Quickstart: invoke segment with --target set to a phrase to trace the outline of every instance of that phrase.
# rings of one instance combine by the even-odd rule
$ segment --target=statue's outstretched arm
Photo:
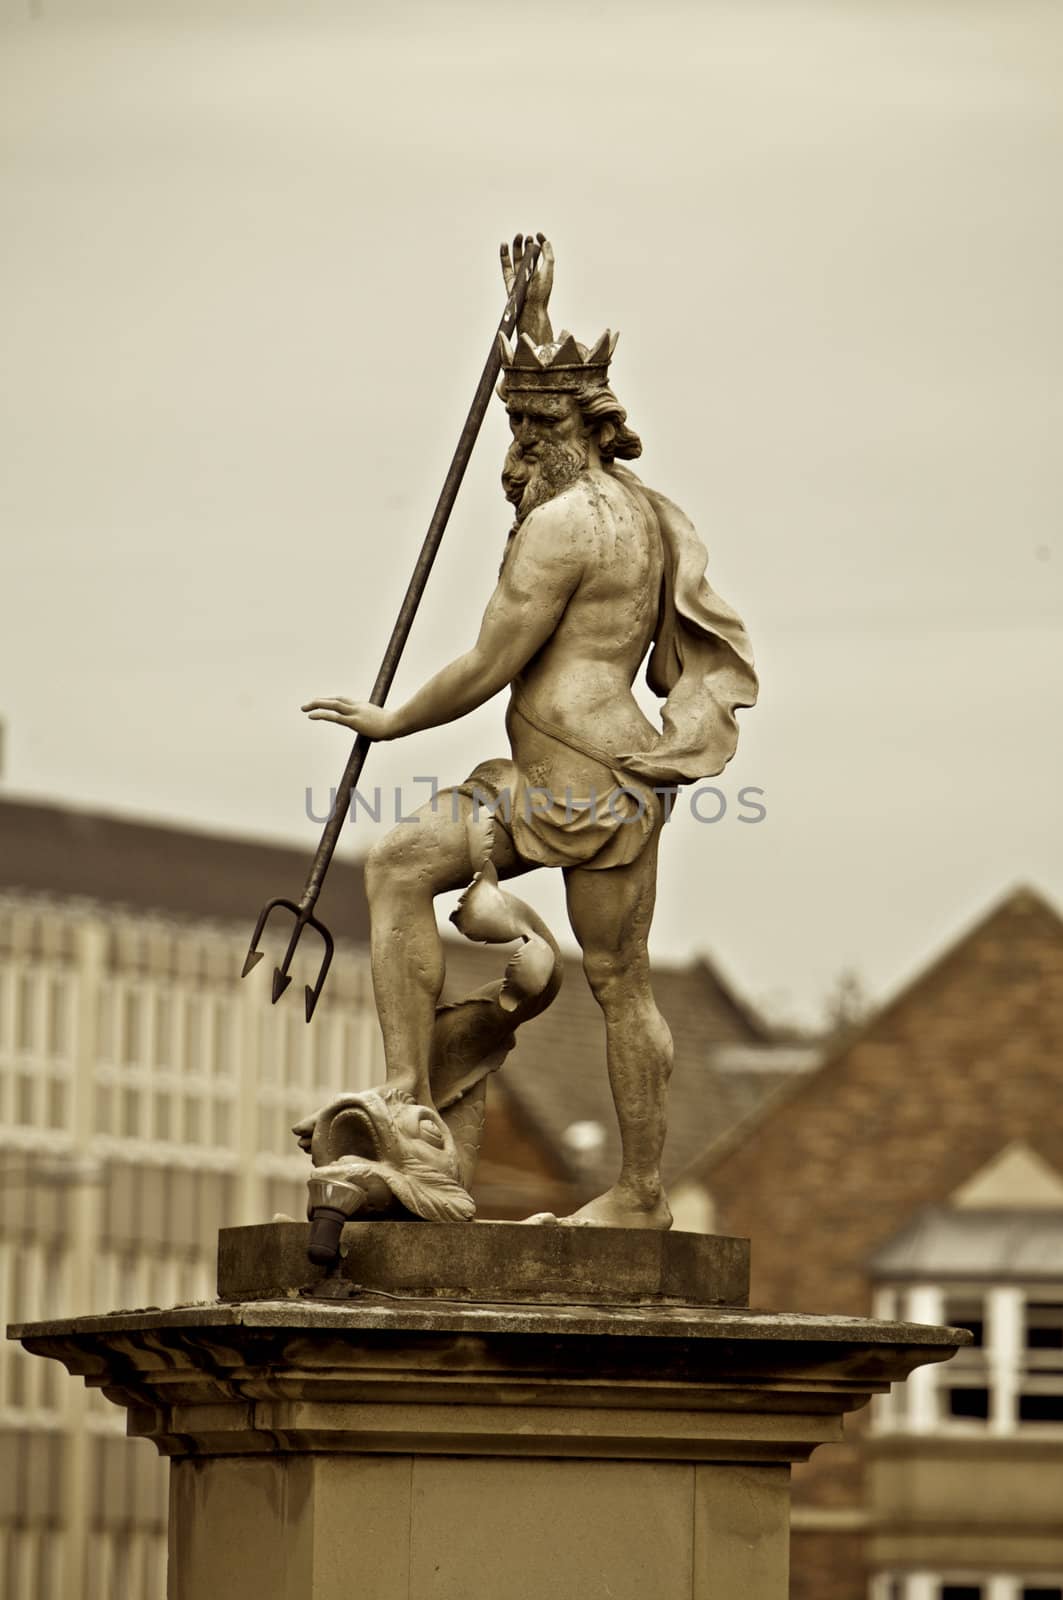
[[[340,698],[313,699],[302,707],[311,719],[334,722],[381,742],[454,721],[480,706],[511,682],[552,635],[582,575],[582,562],[562,515],[548,504],[532,512],[510,549],[497,586],[487,606],[475,646],[442,669],[402,706],[394,710]]]

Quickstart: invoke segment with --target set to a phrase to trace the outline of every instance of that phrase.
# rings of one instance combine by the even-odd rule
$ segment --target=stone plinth
[[[749,1304],[750,1250],[748,1240],[691,1233],[535,1226],[490,1222],[468,1226],[375,1222],[346,1224],[341,1235],[341,1261],[331,1274],[307,1258],[308,1225],[294,1222],[225,1229],[219,1233],[218,1292],[221,1300],[261,1299],[326,1292],[340,1299],[356,1291],[476,1302],[740,1305]]]
[[[170,1600],[351,1600],[704,1600],[786,1600],[790,1464],[841,1435],[843,1416],[923,1362],[946,1359],[967,1336],[955,1330],[840,1318],[779,1315],[668,1300],[667,1240],[657,1248],[657,1295],[608,1300],[617,1234],[593,1231],[588,1245],[557,1244],[553,1230],[501,1228],[531,1240],[520,1270],[549,1295],[567,1250],[600,1251],[596,1294],[572,1285],[573,1304],[474,1302],[476,1225],[439,1228],[437,1283],[465,1289],[465,1298],[351,1290],[368,1276],[374,1244],[360,1254],[354,1236],[343,1272],[313,1286],[283,1284],[282,1261],[300,1281],[308,1271],[290,1248],[306,1238],[306,1227],[287,1225],[268,1239],[262,1276],[279,1297],[77,1319],[11,1330],[31,1351],[56,1358],[128,1411],[128,1429],[171,1457]],[[427,1247],[428,1225],[395,1223],[398,1255]],[[222,1280],[231,1292],[238,1272],[241,1240],[230,1235],[222,1247]],[[636,1260],[653,1254],[629,1236]],[[674,1251],[700,1251],[675,1235]]]

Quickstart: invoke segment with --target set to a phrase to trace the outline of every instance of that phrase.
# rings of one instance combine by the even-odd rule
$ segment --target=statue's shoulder
[[[553,541],[571,541],[574,532],[588,524],[593,508],[593,494],[586,478],[582,477],[533,509],[523,523],[520,532],[527,543],[547,544]]]

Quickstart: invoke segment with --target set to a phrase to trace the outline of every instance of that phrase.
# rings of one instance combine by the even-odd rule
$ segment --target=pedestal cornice
[[[147,1310],[26,1325],[10,1330],[30,1351],[55,1358],[128,1411],[128,1433],[153,1440],[160,1452],[174,1457],[328,1452],[567,1457],[685,1461],[789,1462],[806,1458],[817,1445],[841,1437],[842,1417],[922,1363],[947,1359],[965,1339],[961,1330],[866,1320],[700,1307],[478,1305],[368,1297],[339,1304],[305,1298]]]

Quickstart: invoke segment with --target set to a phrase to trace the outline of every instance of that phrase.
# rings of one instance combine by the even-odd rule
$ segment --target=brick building
[[[975,1331],[975,1345],[945,1366],[924,1368],[893,1396],[848,1420],[846,1445],[817,1453],[795,1478],[792,1600],[1063,1600],[1063,924],[1055,909],[1024,888],[1008,897],[813,1072],[779,1087],[694,1164],[678,1187],[714,1210],[717,1229],[753,1239],[753,1303],[769,1307],[960,1324]]]
[[[269,960],[242,982],[239,976],[255,911],[269,896],[298,888],[308,864],[303,851],[4,799],[0,804],[0,1323],[213,1297],[217,1228],[305,1211],[307,1163],[290,1134],[292,1124],[333,1094],[381,1080],[382,1050],[371,994],[364,893],[358,864],[336,860],[321,910],[337,937],[337,958],[311,1028],[296,1000],[269,1005]],[[150,1445],[125,1440],[121,1412],[47,1363],[0,1339],[0,1596],[28,1600],[163,1600],[167,1472]],[[562,991],[549,1012],[529,1025],[489,1091],[488,1131],[475,1189],[481,1215],[506,1217],[569,1208],[613,1177],[617,1155],[600,1017],[576,961],[568,961]],[[660,969],[656,981],[678,1045],[668,1172],[674,1172],[777,1082],[808,1064],[808,1051],[775,1050],[767,1030],[703,960],[685,969]],[[448,953],[448,989],[460,995],[501,974],[506,953],[452,941]]]

